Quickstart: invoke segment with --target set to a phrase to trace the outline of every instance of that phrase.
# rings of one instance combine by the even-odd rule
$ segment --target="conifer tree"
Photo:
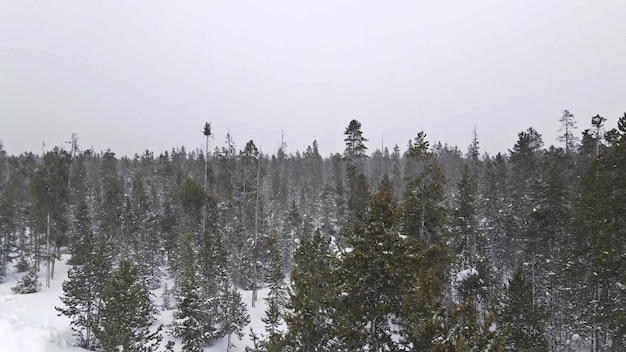
[[[69,193],[67,188],[69,173],[69,154],[56,148],[43,156],[43,162],[37,171],[29,186],[29,192],[32,202],[31,213],[33,234],[35,235],[35,263],[38,269],[42,258],[47,264],[46,278],[46,286],[50,287],[48,281],[54,277],[54,264],[59,248],[64,241],[68,231],[68,213]],[[45,252],[42,256],[40,247],[45,247]]]
[[[528,352],[542,352],[548,350],[545,328],[546,313],[540,306],[536,306],[533,302],[533,297],[528,293],[532,291],[532,283],[524,274],[522,270],[518,270],[513,276],[506,289],[499,314],[498,320],[499,324],[499,328],[505,341],[505,351]]]
[[[623,337],[626,332],[626,323],[623,318],[626,295],[620,282],[625,277],[619,268],[625,267],[626,261],[622,254],[626,248],[626,242],[623,235],[626,224],[621,210],[626,206],[626,132],[626,114],[618,120],[618,128],[606,133],[607,146],[599,151],[583,172],[576,207],[577,214],[574,218],[577,223],[575,234],[577,243],[582,244],[573,248],[568,257],[572,264],[570,270],[576,273],[570,299],[578,303],[583,332],[592,336],[592,352],[601,351],[605,341],[612,340],[616,349],[623,348],[625,342]]]
[[[88,241],[82,243],[86,248],[85,262],[80,265],[75,265],[68,270],[68,279],[62,283],[63,295],[61,299],[64,307],[55,307],[59,314],[67,316],[70,320],[71,328],[77,338],[78,346],[88,349],[93,349],[97,347],[98,343],[93,334],[92,328],[98,325],[103,302],[104,287],[109,277],[112,267],[112,256],[111,243],[104,234],[100,233],[95,237],[87,236]]]
[[[243,329],[250,323],[250,319],[247,310],[246,306],[243,302],[240,294],[236,287],[232,286],[229,281],[223,281],[222,284],[221,303],[220,310],[222,317],[220,320],[222,335],[227,337],[227,352],[229,351],[232,346],[232,334],[235,333],[240,340],[243,335]]]
[[[462,301],[466,301],[469,297],[473,297],[477,304],[487,304],[489,287],[494,283],[491,271],[491,265],[487,250],[488,245],[487,239],[479,225],[477,217],[478,208],[478,185],[471,173],[469,166],[465,165],[462,171],[461,178],[457,184],[457,189],[451,221],[453,238],[451,242],[455,249],[457,257],[455,272],[458,280],[456,284]]]
[[[106,237],[112,241],[114,248],[119,249],[121,238],[122,224],[121,220],[124,201],[125,188],[123,179],[119,172],[117,164],[118,161],[113,152],[108,151],[103,154],[101,162],[101,201],[97,209],[98,219],[99,220],[98,227],[99,231],[106,235]]]
[[[460,304],[456,304],[448,314],[443,318],[442,323],[441,335],[434,339],[431,351],[447,351],[470,352],[474,351],[495,352],[502,352],[504,349],[504,340],[499,336],[493,313],[487,314],[483,319],[479,318],[479,313],[476,309],[476,305],[473,298],[469,298],[467,301]]]
[[[27,273],[27,274],[21,277],[17,282],[15,286],[11,287],[11,289],[14,293],[21,294],[26,294],[35,293],[41,290],[42,284],[39,282],[36,268],[33,264]]]
[[[176,286],[176,310],[174,314],[174,320],[172,324],[172,332],[174,336],[182,339],[183,351],[190,352],[195,352],[202,351],[207,341],[208,337],[214,331],[206,331],[207,327],[205,323],[206,311],[206,301],[203,294],[202,283],[202,279],[197,268],[197,255],[194,250],[192,238],[190,234],[186,233],[179,236],[176,261],[177,265],[175,278]]]
[[[369,186],[367,178],[364,173],[364,161],[367,157],[366,152],[367,148],[364,143],[368,141],[363,135],[360,122],[356,120],[352,120],[349,124],[344,133],[346,147],[344,153],[344,157],[346,161],[346,177],[348,189],[347,200],[347,209],[352,212],[363,213],[366,208],[369,195]]]
[[[2,281],[6,275],[7,265],[9,263],[13,260],[16,255],[17,239],[17,211],[14,197],[11,191],[6,188],[4,189],[0,188],[0,281]]]
[[[267,350],[280,350],[280,344],[279,342],[282,338],[282,332],[280,328],[283,324],[283,318],[287,295],[284,280],[284,275],[282,263],[282,257],[279,252],[275,247],[275,238],[271,249],[272,253],[270,261],[270,266],[266,280],[269,288],[269,292],[266,298],[267,308],[265,316],[262,320],[265,324],[266,333],[268,333],[266,341],[267,346],[273,346]]]
[[[90,254],[93,233],[92,226],[93,224],[91,211],[88,199],[90,195],[90,182],[88,178],[84,154],[73,159],[72,173],[69,177],[73,187],[70,190],[72,227],[70,229],[70,236],[68,245],[71,256],[68,264],[81,265],[87,261]]]
[[[157,351],[162,338],[160,326],[155,332],[150,332],[150,326],[155,320],[154,316],[156,311],[151,299],[151,294],[146,281],[138,267],[125,260],[121,260],[117,269],[113,271],[111,278],[105,286],[102,299],[103,303],[98,324],[93,327],[94,333],[100,342],[104,351],[125,351],[148,352]]]
[[[399,347],[393,339],[394,327],[390,322],[399,312],[402,296],[410,286],[408,282],[410,270],[403,269],[409,262],[410,256],[407,250],[407,244],[398,233],[397,218],[392,202],[392,192],[382,185],[370,199],[365,219],[354,223],[347,233],[346,239],[349,250],[346,250],[338,273],[341,284],[340,289],[345,293],[337,303],[337,310],[333,317],[339,348],[352,351],[363,350],[395,350]]]
[[[402,230],[405,235],[417,238],[426,246],[444,240],[444,226],[447,216],[447,211],[443,203],[445,196],[445,186],[446,180],[439,162],[434,154],[428,150],[429,144],[424,133],[420,132],[407,153],[408,158],[413,160],[416,164],[418,174],[407,183],[403,197]]]
[[[323,351],[330,351],[333,338],[332,330],[333,326],[332,316],[336,308],[334,301],[337,296],[337,286],[333,281],[333,274],[338,264],[335,256],[331,248],[330,239],[321,235],[319,229],[310,237],[305,237],[294,254],[294,267],[291,273],[291,280],[287,309],[284,318],[287,329],[285,336],[285,349],[304,352]]]
[[[570,111],[566,109],[562,111],[562,115],[559,119],[562,125],[560,130],[565,133],[557,138],[557,139],[565,144],[565,149],[566,155],[576,150],[577,137],[574,135],[574,131],[576,128],[576,122],[573,114],[569,112]]]

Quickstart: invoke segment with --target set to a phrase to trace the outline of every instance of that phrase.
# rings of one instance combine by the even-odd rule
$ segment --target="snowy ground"
[[[56,263],[55,279],[51,281],[51,288],[43,287],[41,291],[36,293],[23,295],[15,294],[10,289],[23,274],[17,274],[10,269],[5,280],[0,285],[0,351],[13,352],[50,352],[85,351],[84,349],[73,347],[75,340],[70,329],[68,317],[58,316],[58,312],[53,307],[61,305],[60,297],[62,293],[62,282],[66,280],[68,267],[65,263],[66,257],[61,261]],[[244,331],[244,337],[239,341],[234,335],[232,341],[235,346],[231,351],[244,351],[246,345],[250,344],[249,333],[251,326],[257,334],[264,332],[264,326],[261,320],[265,313],[265,304],[263,298],[267,292],[260,290],[255,308],[251,308],[251,300],[252,292],[242,291],[242,297],[247,305],[252,322]],[[219,341],[214,345],[205,349],[206,352],[226,351],[226,338]],[[173,310],[167,310],[158,316],[159,321],[166,327],[171,321]],[[156,305],[161,306],[161,290],[155,290],[155,298]],[[164,350],[165,342],[175,339],[165,333],[161,349]],[[41,282],[45,282],[45,267],[38,275]],[[174,351],[181,351],[178,343]]]

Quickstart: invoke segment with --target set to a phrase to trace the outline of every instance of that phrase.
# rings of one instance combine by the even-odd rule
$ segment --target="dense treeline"
[[[532,128],[520,132],[514,145],[506,154],[481,155],[476,134],[467,152],[439,143],[432,145],[422,131],[403,148],[369,150],[359,122],[353,119],[344,132],[345,152],[322,158],[315,141],[305,151],[287,155],[285,144],[272,154],[262,153],[251,140],[240,151],[228,135],[225,145],[209,149],[213,130],[205,124],[206,151],[177,148],[156,156],[148,150],[131,158],[79,149],[75,140],[70,151],[55,148],[41,156],[28,153],[10,157],[0,148],[0,276],[4,276],[10,263],[19,271],[46,269],[46,280],[54,279],[54,262],[67,250],[72,265],[58,312],[70,317],[78,345],[93,350],[155,351],[164,335],[178,338],[185,351],[199,351],[216,340],[240,333],[250,320],[238,291],[269,287],[264,332],[252,332],[256,351],[569,351],[581,344],[594,351],[622,351],[626,342],[626,114],[607,132],[604,117],[595,116],[579,140],[575,134],[574,116],[565,109],[561,118],[563,147],[544,147],[541,134]],[[164,328],[154,326],[156,312],[174,308],[172,323]],[[163,306],[156,307],[150,290],[163,287]],[[36,278],[21,284],[38,290]]]

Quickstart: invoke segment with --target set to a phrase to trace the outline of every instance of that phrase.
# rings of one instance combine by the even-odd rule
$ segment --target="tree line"
[[[39,284],[33,274],[45,267],[47,286],[54,277],[54,263],[67,251],[71,266],[58,312],[69,317],[79,346],[94,350],[156,351],[164,336],[178,337],[185,351],[200,351],[217,340],[241,334],[250,321],[239,290],[253,291],[253,306],[258,288],[268,287],[265,331],[252,331],[253,351],[569,351],[583,346],[594,351],[621,351],[625,343],[626,176],[626,113],[612,130],[605,127],[606,118],[596,115],[578,138],[574,115],[565,109],[559,121],[563,127],[558,146],[545,147],[540,133],[531,127],[521,132],[511,150],[492,156],[480,152],[477,131],[466,153],[446,144],[431,143],[422,131],[403,148],[369,150],[360,122],[352,119],[343,133],[345,151],[322,157],[315,141],[303,152],[288,153],[284,143],[270,155],[259,150],[252,139],[239,151],[229,134],[224,145],[210,148],[213,132],[209,123],[204,125],[205,150],[176,148],[156,156],[150,151],[119,159],[112,151],[80,150],[75,139],[69,152],[57,147],[41,156],[26,152],[13,157],[0,148],[0,276],[6,275],[8,264],[26,273],[16,292],[36,291]],[[153,326],[158,310],[173,310],[173,321],[165,327]],[[159,287],[163,293],[158,307],[152,292]]]

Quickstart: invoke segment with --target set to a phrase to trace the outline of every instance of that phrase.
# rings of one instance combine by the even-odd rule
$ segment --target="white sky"
[[[317,138],[323,155],[343,151],[343,132],[351,119],[361,120],[370,151],[382,145],[404,147],[422,129],[431,141],[448,142],[466,152],[476,124],[482,153],[506,152],[516,141],[518,132],[532,126],[542,134],[547,145],[557,144],[560,112],[566,108],[576,115],[580,134],[595,113],[608,118],[607,128],[612,128],[626,109],[626,1],[552,1],[487,0],[467,1],[268,0],[190,1],[135,0],[131,1],[27,0],[0,0],[0,140],[10,155],[28,150],[40,154],[42,141],[49,147],[63,144],[76,131],[81,148],[110,149],[120,155],[132,155],[148,149],[157,153],[184,145],[189,150],[203,146],[202,127],[207,120],[213,124],[214,145],[222,146],[229,130],[240,150],[250,138],[265,152],[275,152],[283,129],[288,152],[302,151]]]

